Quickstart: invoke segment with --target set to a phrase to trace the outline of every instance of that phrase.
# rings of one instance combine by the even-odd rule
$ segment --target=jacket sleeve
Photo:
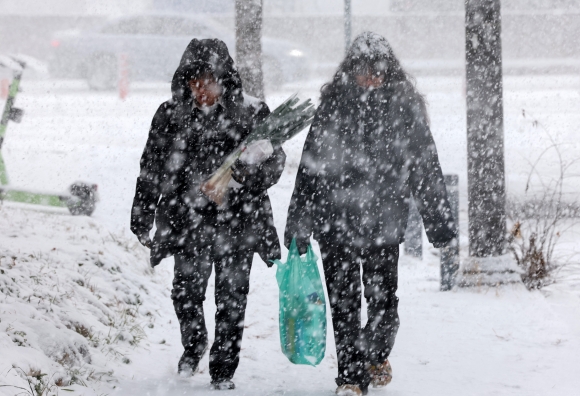
[[[259,165],[248,165],[238,160],[232,168],[234,180],[243,185],[251,191],[255,193],[260,193],[270,188],[277,183],[284,169],[286,157],[285,153],[281,147],[275,147],[272,155]]]
[[[418,102],[408,105],[407,126],[409,133],[409,149],[411,155],[410,178],[410,187],[418,209],[422,217],[426,233],[430,242],[436,247],[441,247],[457,236],[457,226],[451,211],[443,175],[434,141],[428,123],[426,112],[423,106]]]
[[[153,226],[155,214],[161,193],[161,184],[165,165],[169,151],[170,144],[169,123],[169,117],[171,110],[170,106],[166,101],[158,109],[153,118],[148,137],[140,162],[140,173],[136,183],[136,189],[131,214],[131,231],[137,235],[149,232]]]
[[[304,145],[301,159],[296,178],[294,190],[292,195],[288,212],[286,226],[284,236],[284,244],[288,249],[293,238],[296,238],[297,246],[301,254],[305,253],[313,231],[314,220],[312,215],[312,211],[317,202],[316,197],[319,174],[316,168],[316,163],[322,121],[324,118],[320,107],[315,116]]]
[[[274,147],[274,151],[271,156],[267,158],[264,162],[258,165],[247,165],[238,160],[233,167],[233,179],[242,184],[252,192],[259,193],[268,189],[277,183],[281,176],[285,165],[286,155],[281,146]],[[251,124],[253,128],[265,119],[271,113],[268,107],[264,102],[260,102],[257,106],[250,106],[249,111],[251,112],[250,116],[252,120]]]

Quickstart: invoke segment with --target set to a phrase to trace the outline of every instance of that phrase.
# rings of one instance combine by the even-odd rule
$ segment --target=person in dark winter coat
[[[238,364],[252,259],[256,251],[266,263],[280,257],[280,244],[273,223],[272,211],[267,189],[277,182],[283,170],[286,157],[281,147],[270,147],[270,154],[263,162],[251,164],[238,160],[233,167],[233,177],[226,201],[218,206],[200,191],[200,184],[210,176],[251,131],[253,127],[270,113],[265,102],[244,95],[240,78],[225,44],[218,39],[194,40],[188,45],[172,80],[172,99],[161,104],[154,116],[141,160],[141,170],[137,182],[131,217],[131,229],[143,244],[151,248],[151,265],[155,266],[164,258],[174,255],[175,259],[175,275],[173,283],[172,298],[181,329],[184,352],[178,366],[179,373],[194,373],[207,347],[208,338],[203,311],[206,287],[213,265],[216,273],[215,297],[217,305],[215,339],[210,352],[210,374],[215,388],[233,388],[232,378]],[[149,235],[155,220],[156,230],[152,241]]]
[[[356,38],[332,81],[323,87],[320,104],[305,143],[287,218],[285,237],[287,247],[295,237],[301,253],[305,252],[311,236],[319,242],[331,308],[338,358],[337,394],[365,394],[369,385],[382,386],[391,381],[391,370],[388,361],[399,325],[397,310],[397,268],[399,244],[403,242],[408,217],[409,199],[413,197],[422,216],[428,238],[435,247],[442,247],[454,240],[457,233],[451,214],[435,144],[430,130],[424,100],[400,65],[386,40],[377,34],[366,32]],[[368,303],[368,322],[362,330],[360,315],[361,283],[360,268],[361,264],[365,298]]]

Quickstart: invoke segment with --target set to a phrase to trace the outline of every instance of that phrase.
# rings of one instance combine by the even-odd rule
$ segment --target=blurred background
[[[10,123],[2,151],[12,184],[45,190],[66,189],[75,179],[98,183],[102,201],[94,214],[116,229],[127,231],[129,211],[141,154],[151,119],[158,105],[169,98],[171,77],[188,42],[193,38],[218,37],[225,41],[235,57],[235,0],[51,0],[0,0],[0,55],[21,54],[29,61],[15,105],[26,111],[21,124]],[[563,156],[571,161],[577,158],[580,124],[580,0],[501,0],[504,83],[504,121],[507,195],[525,196],[532,164],[553,140],[562,146]],[[427,97],[432,130],[445,173],[459,174],[462,221],[466,222],[467,180],[465,82],[465,8],[463,0],[352,0],[352,38],[366,29],[385,35],[406,69],[417,78],[418,89]],[[331,77],[345,53],[344,0],[263,0],[262,55],[266,100],[272,109],[294,92],[318,101],[320,87]],[[292,187],[305,133],[288,143],[287,188]],[[554,153],[544,156],[539,167],[548,179],[557,176],[560,168]],[[0,101],[6,98],[13,71],[0,67]],[[280,193],[278,210],[283,214],[289,197]],[[566,190],[575,197],[577,181],[570,178]],[[283,215],[277,224],[283,229]]]
[[[3,0],[0,4],[0,48],[2,52],[24,53],[46,63],[53,78],[84,78],[96,89],[110,87],[118,52],[128,53],[132,80],[167,80],[173,72],[184,47],[192,36],[220,36],[234,51],[234,0],[132,0],[122,1],[57,0],[41,2],[30,0],[11,1]],[[352,0],[353,36],[365,30],[372,30],[387,37],[405,65],[415,74],[462,74],[464,66],[464,0]],[[343,0],[265,0],[263,4],[263,50],[266,85],[279,84],[309,75],[328,77],[344,54]],[[580,32],[580,2],[576,0],[503,0],[502,15],[504,70],[505,74],[540,73],[576,73],[580,68],[580,43],[574,39]]]

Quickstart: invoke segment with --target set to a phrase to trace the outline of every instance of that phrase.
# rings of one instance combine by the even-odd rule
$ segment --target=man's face
[[[188,82],[193,96],[198,105],[204,107],[211,107],[218,101],[222,93],[222,88],[212,75],[206,75],[195,79],[192,79]]]

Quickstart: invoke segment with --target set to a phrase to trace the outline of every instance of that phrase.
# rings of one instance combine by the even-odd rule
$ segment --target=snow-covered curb
[[[493,286],[505,284],[522,284],[521,276],[522,270],[517,264],[511,254],[507,254],[502,256],[492,257],[467,257],[461,264],[457,280],[457,284],[463,287],[486,286]]]

